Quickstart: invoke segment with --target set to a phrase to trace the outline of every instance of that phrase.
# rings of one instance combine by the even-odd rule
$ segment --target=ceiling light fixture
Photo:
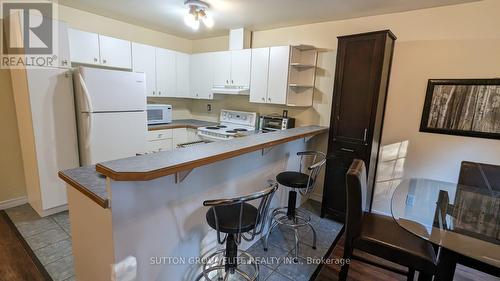
[[[206,13],[209,7],[209,4],[203,1],[195,0],[187,0],[183,3],[189,7],[188,12],[185,16],[184,19],[185,24],[190,27],[194,30],[198,30],[200,26],[200,21],[202,21],[204,25],[208,28],[212,28],[214,24],[213,18]]]

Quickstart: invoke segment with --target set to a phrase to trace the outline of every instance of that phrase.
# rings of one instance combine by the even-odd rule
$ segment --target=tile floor
[[[336,222],[329,219],[323,219],[319,218],[320,204],[310,200],[301,207],[311,214],[312,223],[317,233],[317,250],[312,249],[312,230],[304,228],[300,230],[299,261],[293,264],[293,257],[295,245],[293,233],[289,228],[278,227],[270,234],[268,252],[263,251],[263,239],[252,246],[248,251],[255,257],[262,258],[267,257],[266,261],[276,261],[260,265],[260,281],[308,281],[318,265],[308,263],[308,258],[321,258],[325,256],[329,248],[342,228],[342,224]],[[68,212],[63,212],[41,219],[28,204],[6,210],[7,213],[54,281],[70,281],[75,280],[71,242],[70,226]]]
[[[28,244],[54,281],[70,281],[74,280],[74,271],[70,227],[69,217],[67,211],[56,214],[43,218],[40,217],[28,204],[5,210]]]
[[[312,230],[304,228],[299,231],[300,240],[299,247],[299,261],[293,264],[293,259],[295,246],[295,242],[293,233],[290,229],[282,227],[278,227],[269,235],[269,248],[266,253],[263,249],[263,239],[253,245],[248,251],[252,255],[257,258],[270,257],[274,257],[274,259],[264,259],[268,261],[280,261],[267,264],[260,264],[260,281],[308,281],[316,269],[318,264],[308,263],[309,258],[323,258],[339,233],[343,225],[327,218],[323,219],[319,217],[321,207],[320,203],[309,200],[301,207],[311,215],[312,224],[316,231],[317,235],[317,250],[312,249]]]

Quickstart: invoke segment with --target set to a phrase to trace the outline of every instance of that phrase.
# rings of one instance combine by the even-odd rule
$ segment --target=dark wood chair
[[[346,175],[347,202],[346,217],[344,259],[353,259],[407,276],[407,280],[413,280],[415,271],[419,271],[419,276],[418,280],[431,280],[436,270],[436,257],[432,245],[407,231],[402,228],[390,217],[364,212],[367,186],[366,181],[366,170],[365,163],[361,160],[355,159],[351,165]],[[408,272],[371,261],[353,254],[354,248],[408,268]],[[349,264],[345,264],[341,269],[339,276],[339,280],[344,281],[347,279]]]
[[[488,189],[494,191],[500,191],[500,166],[495,165],[472,162],[467,161],[463,161],[461,165],[458,183],[464,185],[471,186]]]

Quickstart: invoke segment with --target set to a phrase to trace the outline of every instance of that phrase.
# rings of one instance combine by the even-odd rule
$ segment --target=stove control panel
[[[256,127],[257,117],[257,113],[253,112],[248,112],[238,111],[228,110],[222,109],[220,115],[220,122],[230,123],[238,125],[248,126],[252,127]]]

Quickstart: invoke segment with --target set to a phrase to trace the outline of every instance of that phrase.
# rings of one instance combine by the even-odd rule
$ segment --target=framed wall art
[[[421,122],[420,131],[425,132],[456,135],[485,138],[500,139],[500,79],[459,79],[437,80],[430,79],[428,84],[424,107]]]

